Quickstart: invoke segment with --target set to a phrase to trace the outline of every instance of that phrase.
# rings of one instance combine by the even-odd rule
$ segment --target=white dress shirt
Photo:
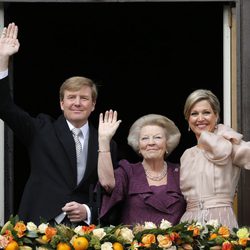
[[[4,71],[1,71],[0,74],[0,79],[2,79],[8,76],[8,69]]]

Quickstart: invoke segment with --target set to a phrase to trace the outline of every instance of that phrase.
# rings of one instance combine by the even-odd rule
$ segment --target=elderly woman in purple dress
[[[142,157],[142,161],[135,163],[131,163],[124,159],[119,162],[117,168],[113,170],[109,147],[111,139],[114,135],[122,120],[117,120],[117,112],[111,110],[100,114],[99,123],[99,145],[98,168],[99,181],[101,185],[105,190],[102,199],[102,204],[100,214],[101,221],[114,208],[120,212],[120,217],[115,224],[121,224],[132,225],[149,221],[159,225],[163,219],[172,223],[173,225],[178,223],[185,210],[186,204],[179,187],[179,165],[166,161],[166,157],[175,149],[179,142],[180,138],[180,134],[179,130],[171,120],[164,116],[156,114],[151,114],[143,116],[134,122],[130,129],[128,137],[128,144]]]

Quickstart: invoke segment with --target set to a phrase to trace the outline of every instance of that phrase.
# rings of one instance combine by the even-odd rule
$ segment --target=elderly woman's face
[[[148,125],[141,128],[139,139],[139,150],[144,159],[163,159],[165,155],[167,148],[166,136],[165,135],[164,130],[162,127],[155,125]]]

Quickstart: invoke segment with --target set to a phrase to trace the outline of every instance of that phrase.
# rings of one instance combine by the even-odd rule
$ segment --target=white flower
[[[27,225],[27,229],[30,231],[36,231],[37,230],[37,226],[32,222],[28,222]]]
[[[38,229],[39,233],[44,234],[46,229],[47,229],[49,223],[41,223],[38,227]]]
[[[206,224],[206,225],[210,225],[214,227],[215,228],[219,227],[219,223],[217,219],[213,219],[209,220]]]
[[[47,250],[49,249],[43,246],[36,246],[35,249],[38,250]]]
[[[112,250],[113,248],[113,246],[111,242],[106,242],[101,245],[101,250]]]
[[[75,233],[82,236],[82,235],[86,234],[85,233],[82,226],[77,226],[74,230]]]
[[[176,246],[172,246],[166,249],[170,250],[176,250],[177,249]]]
[[[120,234],[123,239],[125,242],[126,243],[131,243],[133,241],[134,235],[132,231],[132,230],[127,227],[125,227],[121,229]]]
[[[6,248],[7,244],[8,246],[9,240],[7,238],[1,235],[0,236],[0,248],[2,249]]]
[[[93,235],[96,236],[100,241],[106,234],[106,233],[103,228],[98,228],[93,230]]]
[[[33,248],[31,246],[23,245],[21,246],[19,246],[18,250],[32,250]]]
[[[144,229],[154,229],[158,227],[152,222],[145,222],[144,225]]]
[[[203,226],[202,225],[200,222],[196,222],[195,225],[197,227],[200,229],[202,229]]]
[[[249,231],[247,227],[243,227],[239,229],[238,230],[236,234],[237,235],[239,239],[248,239],[249,237],[250,232]]]
[[[163,230],[171,227],[173,225],[167,220],[162,219],[161,223],[159,227],[161,228],[159,229],[163,229]]]

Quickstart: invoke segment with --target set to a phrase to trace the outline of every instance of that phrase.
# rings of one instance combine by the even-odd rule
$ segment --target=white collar
[[[80,128],[84,139],[85,137],[86,139],[86,135],[87,135],[89,130],[89,126],[88,121],[81,127]],[[67,120],[66,120],[69,127],[70,131],[74,128],[76,128]]]

